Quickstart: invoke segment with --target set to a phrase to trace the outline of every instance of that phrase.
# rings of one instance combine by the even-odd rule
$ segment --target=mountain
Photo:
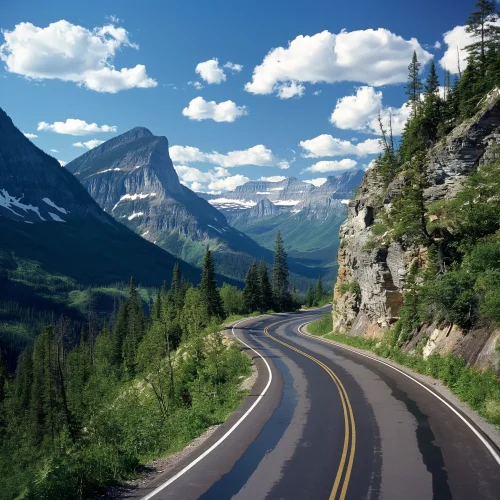
[[[59,162],[39,149],[18,130],[4,111],[0,108],[0,230],[2,235],[0,246],[3,255],[13,255],[18,259],[29,259],[40,263],[46,271],[67,276],[77,281],[94,284],[128,280],[132,274],[142,284],[160,285],[162,280],[169,277],[176,259],[171,255],[136,235],[105,213],[86,191],[72,174],[60,166]],[[181,263],[183,273],[190,279],[198,281],[200,272],[185,263]]]
[[[226,218],[217,208],[180,183],[169,155],[168,138],[155,136],[147,129],[138,127],[112,139],[93,149],[66,165],[66,169],[73,173],[102,208],[117,220],[156,245],[195,265],[200,265],[207,244],[213,249],[214,260],[220,273],[231,278],[242,280],[253,259],[265,258],[269,262],[273,259],[270,250],[262,247],[247,235],[230,226]],[[310,274],[309,268],[293,262],[290,267],[300,274]]]
[[[232,191],[221,195],[199,194],[220,210],[234,227],[247,234],[263,246],[271,249],[274,244],[274,236],[277,230],[281,231],[291,258],[299,259],[311,266],[331,266],[326,280],[332,281],[337,268],[332,263],[338,250],[338,231],[346,216],[346,203],[363,178],[363,171],[357,170],[328,177],[322,186],[316,186],[292,177],[279,182],[259,181],[250,181]]]

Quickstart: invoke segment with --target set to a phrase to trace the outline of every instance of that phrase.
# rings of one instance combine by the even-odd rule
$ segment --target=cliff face
[[[340,246],[338,255],[339,271],[334,293],[333,330],[356,335],[379,337],[398,319],[398,314],[403,302],[408,272],[413,262],[426,263],[426,248],[412,245],[404,246],[395,241],[388,245],[377,244],[372,231],[376,210],[390,211],[392,198],[400,191],[401,181],[397,176],[386,190],[374,170],[366,172],[356,197],[348,203],[348,219],[340,228]],[[429,203],[454,197],[469,174],[499,156],[500,136],[500,91],[494,91],[484,100],[482,110],[475,117],[456,128],[430,151],[426,168],[428,185],[423,195]],[[423,326],[404,348],[412,351],[420,341],[425,340],[424,356],[436,352],[457,352],[463,355],[468,362],[480,366],[490,362],[499,363],[492,344],[499,334],[486,329],[474,330],[466,335],[457,326],[432,324]]]

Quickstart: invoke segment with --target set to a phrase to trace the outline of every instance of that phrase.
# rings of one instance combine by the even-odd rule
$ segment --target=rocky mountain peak
[[[99,215],[100,210],[93,200],[81,187],[76,179],[60,165],[58,161],[40,149],[24,136],[22,132],[14,126],[13,122],[4,111],[0,108],[0,215],[7,218],[28,223],[38,223],[50,221],[63,222],[74,216],[88,214]]]

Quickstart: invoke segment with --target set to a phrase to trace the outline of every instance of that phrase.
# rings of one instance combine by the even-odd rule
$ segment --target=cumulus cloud
[[[230,62],[229,60],[225,65],[224,63],[224,68],[226,68],[234,72],[241,72],[243,68],[243,65]]]
[[[380,144],[378,139],[368,139],[363,142],[359,142],[355,144],[349,141],[335,138],[328,134],[323,134],[309,140],[302,141],[298,144],[305,150],[303,156],[312,158],[323,157],[345,156],[350,155],[359,157],[363,157],[374,154],[378,154],[381,150]]]
[[[313,185],[317,187],[319,187],[324,184],[327,180],[328,179],[324,177],[322,178],[317,178],[309,180],[304,180],[305,183],[308,183]]]
[[[285,160],[276,157],[271,150],[262,145],[257,145],[245,150],[237,150],[222,154],[215,151],[210,153],[206,153],[195,147],[174,145],[170,147],[169,152],[173,161],[183,163],[202,162],[215,164],[225,168],[229,168],[247,165],[266,166],[272,167],[276,166],[282,169],[289,169],[289,163]]]
[[[230,190],[249,181],[247,177],[240,175],[231,176],[225,168],[218,167],[209,171],[202,171],[196,168],[184,165],[179,165],[174,167],[179,177],[180,181],[194,191],[210,190],[223,191]]]
[[[43,121],[38,123],[37,131],[49,131],[61,134],[80,136],[95,133],[101,133],[116,132],[118,127],[114,126],[104,125],[99,126],[95,123],[88,123],[83,120],[70,118],[63,122],[55,122],[51,124]]]
[[[73,146],[83,148],[89,149],[89,150],[94,148],[104,143],[106,141],[95,139],[94,139],[84,142],[79,142],[73,143]]]
[[[221,82],[226,81],[226,76],[223,69],[219,65],[218,59],[214,58],[200,63],[197,65],[195,71],[199,74],[201,78],[209,84],[220,84]]]
[[[277,94],[280,99],[288,99],[294,97],[300,97],[304,94],[305,88],[302,84],[293,81],[288,83],[283,84],[278,87]]]
[[[313,95],[317,96],[321,94],[322,91],[320,90],[316,90],[318,91],[314,91],[313,94]]]
[[[112,93],[131,88],[148,88],[157,86],[157,82],[148,76],[144,65],[139,64],[132,68],[115,69],[113,60],[118,50],[127,47],[139,50],[138,45],[130,42],[128,33],[123,27],[117,27],[112,24],[90,30],[78,25],[74,25],[64,20],[59,20],[42,29],[28,22],[18,23],[12,31],[3,31],[5,41],[0,47],[0,59],[4,61],[7,71],[34,79],[55,79],[74,82],[91,90]]]
[[[466,26],[457,26],[443,35],[443,39],[446,46],[445,52],[439,63],[441,67],[448,70],[454,74],[458,74],[458,60],[460,64],[460,70],[463,71],[467,66],[467,51],[464,49],[469,45],[479,40],[480,39],[466,32]],[[500,28],[500,18],[496,22],[492,23]]]
[[[433,47],[433,48],[437,50],[441,49],[442,45],[439,41],[436,41]]]
[[[203,89],[204,87],[204,86],[201,82],[197,81],[189,81],[188,84],[192,86],[198,90]]]
[[[270,176],[268,177],[261,177],[260,179],[261,181],[272,182],[280,182],[286,179],[286,177],[284,176]]]
[[[405,125],[410,115],[411,109],[405,102],[400,108],[384,107],[382,103],[382,93],[369,86],[363,86],[356,89],[356,94],[338,99],[336,106],[330,118],[330,122],[335,126],[341,129],[348,130],[357,130],[375,134],[380,134],[380,128],[378,118],[379,112],[385,129],[389,129],[389,121],[392,125],[393,135],[401,135]]]
[[[244,86],[247,91],[254,94],[264,94],[279,93],[283,84],[288,85],[292,82],[308,83],[350,81],[360,82],[375,86],[405,82],[407,78],[407,68],[414,50],[423,66],[432,59],[432,54],[426,51],[415,38],[407,40],[385,29],[380,28],[376,30],[370,29],[350,32],[343,30],[338,35],[326,31],[310,36],[299,35],[286,46],[272,49],[265,57],[262,63],[254,68],[252,80]]]
[[[211,182],[208,186],[209,189],[214,190],[220,190],[222,191],[233,190],[237,187],[242,185],[251,180],[249,178],[240,174],[236,174],[238,175],[230,176],[225,178],[217,179]]]
[[[351,159],[341,159],[343,160],[325,161],[320,161],[305,169],[300,173],[309,172],[315,172],[322,173],[331,172],[335,172],[347,170],[351,170],[357,166],[357,162]]]
[[[38,135],[31,133],[27,133],[23,132],[24,136],[28,138],[29,139],[33,139],[38,137]]]
[[[237,118],[248,114],[246,106],[239,106],[231,100],[218,103],[214,101],[206,101],[200,96],[190,101],[189,106],[183,109],[182,114],[190,119],[199,121],[207,119],[211,119],[217,122],[234,122]]]

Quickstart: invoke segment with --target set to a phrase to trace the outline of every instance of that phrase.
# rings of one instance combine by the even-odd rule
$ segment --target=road
[[[390,367],[361,355],[298,334],[298,326],[319,317],[324,311],[259,317],[240,322],[233,331],[258,366],[259,376],[251,394],[225,424],[220,427],[201,447],[145,487],[134,492],[127,498],[186,500],[199,498],[205,500],[307,499],[356,500],[360,499],[415,500],[437,499],[496,500],[500,499],[500,465],[492,452],[457,414],[424,387]]]

